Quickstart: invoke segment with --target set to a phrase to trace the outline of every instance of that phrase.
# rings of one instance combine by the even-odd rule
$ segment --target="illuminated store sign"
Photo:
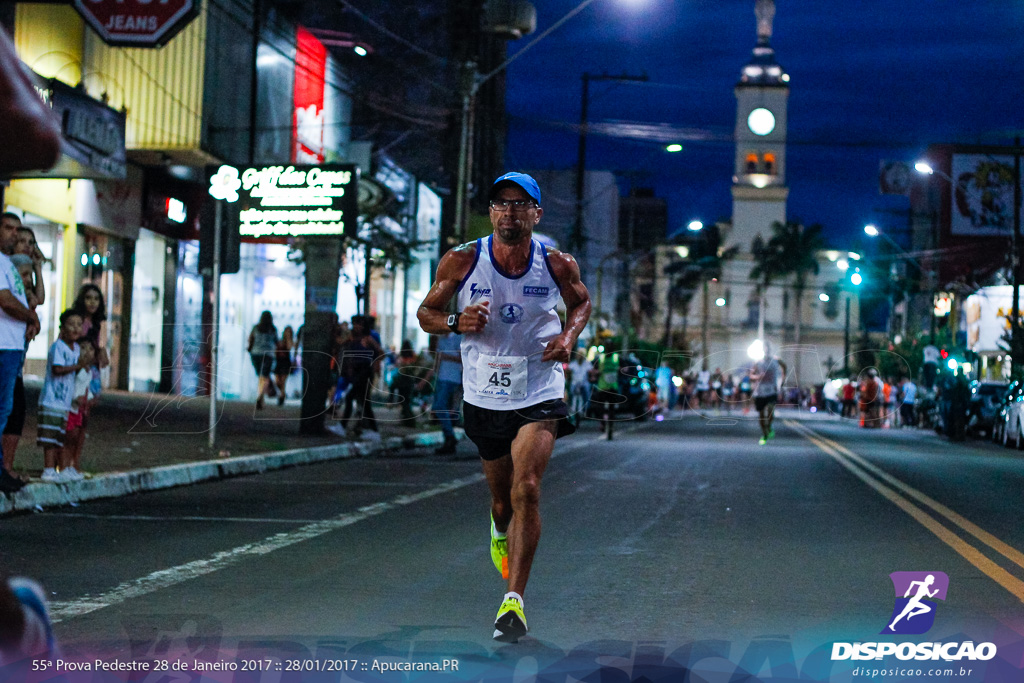
[[[240,235],[252,237],[314,235],[341,235],[347,231],[346,225],[354,227],[358,214],[357,170],[354,164],[331,164],[327,165],[302,165],[255,167],[242,170],[239,206]]]

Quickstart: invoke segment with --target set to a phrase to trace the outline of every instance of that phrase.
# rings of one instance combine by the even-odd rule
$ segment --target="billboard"
[[[1013,188],[1014,172],[1013,157],[982,154],[954,154],[952,158],[951,173],[953,196],[951,211],[951,231],[953,235],[976,236],[1010,236],[1013,223]]]
[[[245,168],[240,171],[239,201],[233,205],[239,212],[239,234],[248,237],[284,237],[304,235],[330,235],[355,234],[358,211],[358,172],[354,164],[323,164],[255,167]]]

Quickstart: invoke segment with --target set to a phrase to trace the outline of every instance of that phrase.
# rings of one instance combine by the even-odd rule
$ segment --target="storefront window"
[[[150,392],[157,391],[161,378],[161,359],[162,353],[165,269],[167,244],[164,237],[142,228],[136,244],[133,286],[129,364],[129,387],[131,391]]]
[[[295,332],[303,323],[305,308],[305,283],[303,266],[288,260],[289,247],[280,244],[242,243],[240,252],[241,266],[239,273],[222,276],[221,285],[220,331],[218,381],[219,393],[222,398],[255,399],[257,380],[247,349],[248,335],[264,310],[271,311],[279,337],[287,325]]]
[[[198,270],[199,244],[196,240],[179,242],[175,300],[175,320],[173,366],[172,375],[172,393],[190,396],[197,395],[201,365],[203,333],[202,324],[203,282]]]

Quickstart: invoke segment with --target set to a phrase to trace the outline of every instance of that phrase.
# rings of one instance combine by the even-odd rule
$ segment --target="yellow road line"
[[[951,522],[1001,554],[1005,557],[1024,569],[1024,554],[968,520],[954,511],[923,493],[904,483],[894,477],[832,439],[815,433],[816,437],[827,443],[831,444],[835,449],[849,457],[876,476],[902,491],[906,494],[931,508]],[[802,429],[809,429],[802,425]]]
[[[788,420],[784,423],[795,429],[820,449],[888,500],[905,512],[977,568],[1016,597],[1019,601],[1024,602],[1024,582],[1018,579],[987,557],[979,550],[962,539],[899,493],[874,477],[866,470],[850,460],[864,460],[837,444],[818,435],[810,429]],[[892,477],[886,474],[885,479],[895,481]],[[904,485],[900,481],[900,488],[911,488]],[[868,463],[870,469],[878,470],[872,466]]]

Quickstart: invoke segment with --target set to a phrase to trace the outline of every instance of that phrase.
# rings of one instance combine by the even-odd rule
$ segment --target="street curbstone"
[[[379,442],[350,442],[189,463],[176,464],[118,473],[105,474],[75,482],[59,483],[30,483],[15,494],[0,495],[0,517],[18,512],[65,506],[92,500],[117,497],[244,475],[257,474],[288,467],[370,455],[398,450],[440,445],[443,441],[442,432],[430,432],[401,437],[391,437]]]

